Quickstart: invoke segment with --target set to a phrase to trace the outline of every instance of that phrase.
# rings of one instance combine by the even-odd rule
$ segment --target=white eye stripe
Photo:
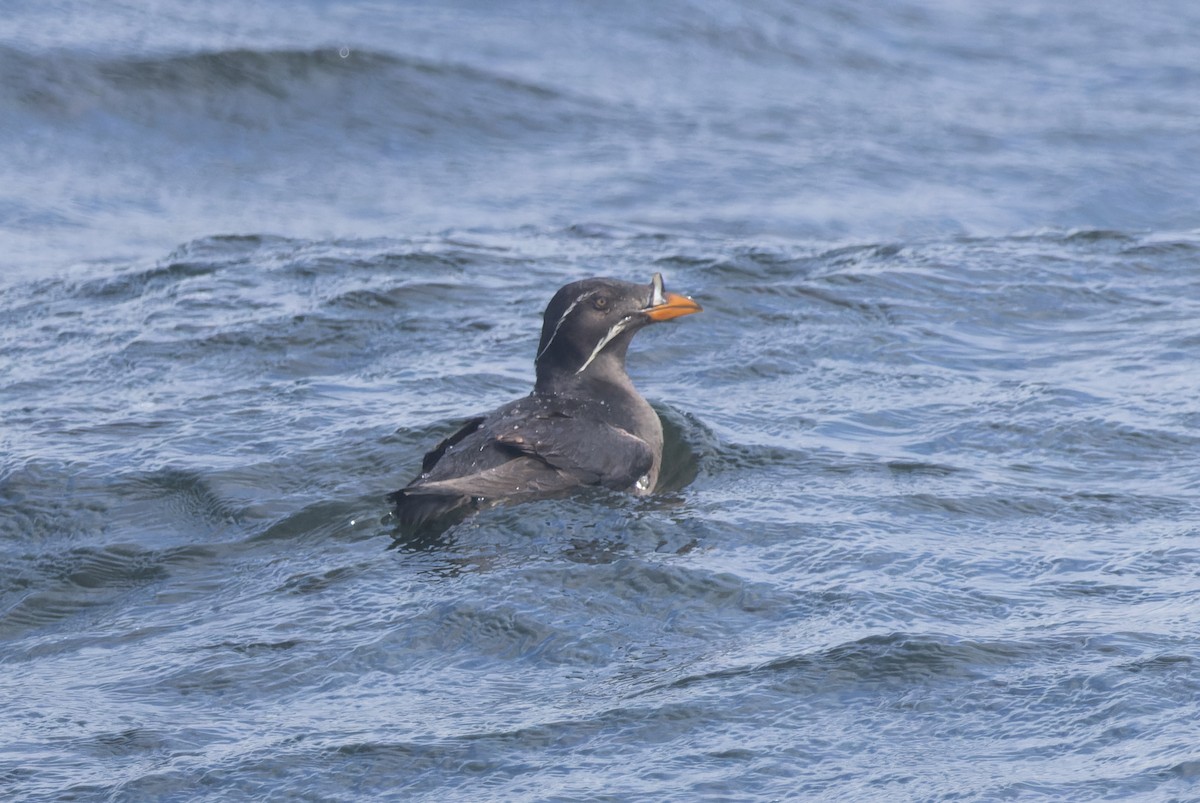
[[[543,356],[553,342],[563,324],[572,311],[582,302],[599,292],[597,289],[586,293],[577,298],[570,304],[559,318],[551,335],[544,346],[535,357],[535,363]]]

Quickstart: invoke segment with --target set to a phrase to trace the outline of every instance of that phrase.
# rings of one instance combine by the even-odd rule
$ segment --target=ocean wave
[[[596,101],[497,72],[459,64],[429,61],[385,52],[326,48],[303,50],[236,49],[150,56],[96,57],[81,53],[30,54],[0,46],[0,105],[36,121],[58,124],[107,116],[129,124],[168,129],[185,138],[213,132],[191,128],[197,122],[216,123],[241,132],[326,126],[344,132],[402,132],[421,138],[437,138],[455,131],[508,137],[523,130],[552,131],[595,116]]]

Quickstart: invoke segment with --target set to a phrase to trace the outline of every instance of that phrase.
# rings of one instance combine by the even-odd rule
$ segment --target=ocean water
[[[167,3],[10,2],[0,26],[0,532],[0,799],[20,801],[367,800],[1197,800],[1200,792],[1200,306],[1200,8],[1188,3],[903,2],[329,3]],[[441,533],[406,536],[391,525],[384,496],[416,474],[422,454],[462,420],[529,392],[542,310],[557,286],[590,274],[645,281],[656,270],[706,311],[637,335],[629,372],[665,422],[668,466],[659,493],[641,500],[604,490],[483,512]]]

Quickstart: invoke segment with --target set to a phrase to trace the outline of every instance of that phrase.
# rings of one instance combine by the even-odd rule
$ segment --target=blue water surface
[[[1188,3],[901,2],[433,3],[18,3],[0,18],[0,389],[0,798],[16,800],[1192,800],[1200,798],[1200,400],[1200,6]],[[445,531],[415,536],[395,530],[384,497],[419,471],[421,455],[465,419],[528,392],[542,310],[557,286],[590,274],[645,281],[656,271],[706,311],[638,335],[629,372],[665,422],[668,464],[660,492],[644,500],[602,490],[483,512]]]

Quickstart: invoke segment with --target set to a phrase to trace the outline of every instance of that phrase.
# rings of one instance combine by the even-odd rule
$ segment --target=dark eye
[[[605,310],[608,305],[608,299],[603,296],[597,296],[593,301],[594,307],[598,310]]]

